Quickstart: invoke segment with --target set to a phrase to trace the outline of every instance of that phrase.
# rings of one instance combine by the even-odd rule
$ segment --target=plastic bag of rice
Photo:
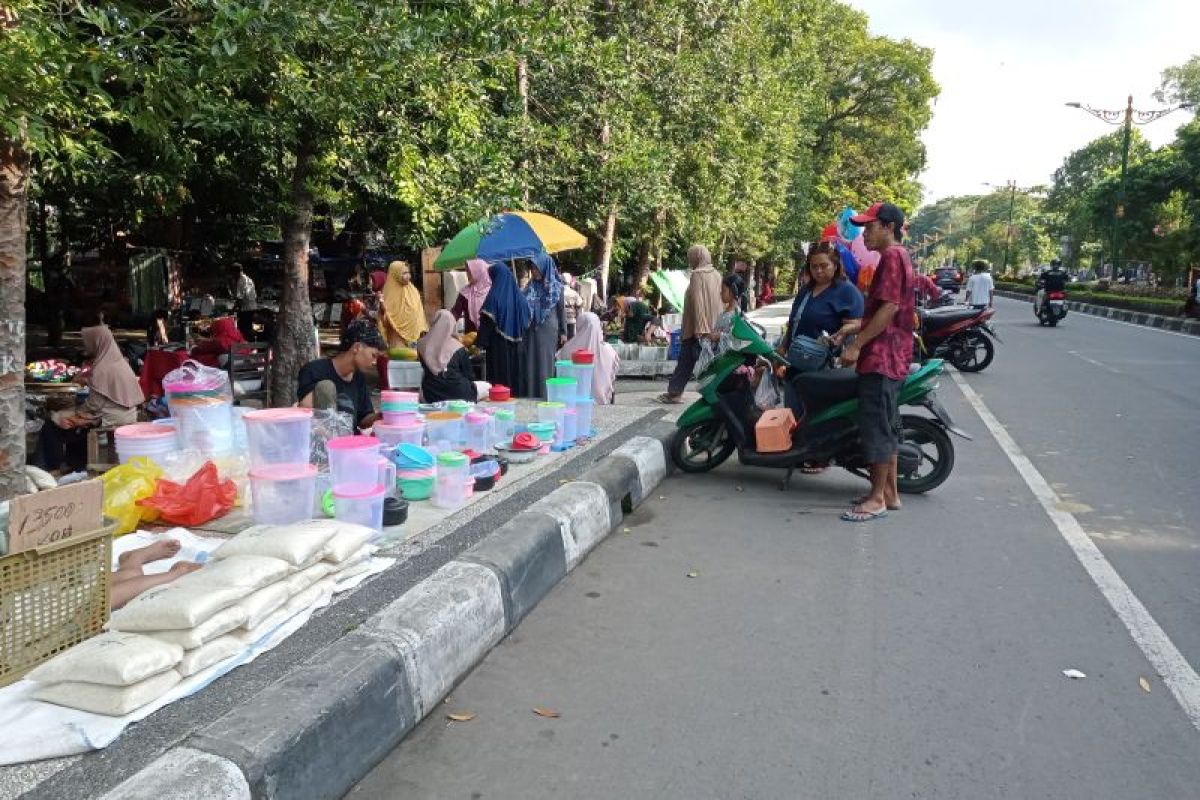
[[[32,693],[34,699],[89,712],[111,716],[124,716],[158,699],[182,680],[182,675],[176,670],[172,669],[144,679],[132,685],[120,687],[74,681],[53,683],[40,686]]]
[[[198,648],[185,652],[184,656],[177,669],[184,677],[188,677],[242,652],[246,647],[236,636],[225,634]]]
[[[326,576],[335,569],[335,565],[325,562],[318,562],[293,574],[287,579],[290,594],[295,595],[309,587]]]
[[[285,577],[292,571],[288,562],[279,558],[257,555],[239,555],[224,558],[209,564],[197,571],[184,576],[181,580],[203,581],[216,585],[242,588],[248,593],[278,581]]]
[[[252,628],[258,625],[273,612],[283,606],[293,594],[290,590],[290,582],[286,579],[269,585],[258,590],[239,601],[238,606],[246,610],[246,620],[242,627]]]
[[[195,649],[245,624],[247,618],[246,611],[240,605],[236,604],[218,612],[195,627],[182,630],[171,630],[149,631],[144,634],[162,641],[177,644],[186,650]]]
[[[364,526],[351,523],[341,523],[338,532],[328,542],[324,551],[324,561],[339,564],[351,558],[362,549],[377,532]]]
[[[210,619],[219,612],[235,604],[249,592],[245,589],[211,584],[187,582],[182,578],[176,581],[151,588],[131,600],[123,607],[113,612],[109,622],[109,629],[119,631],[150,632],[191,629]],[[204,570],[192,574],[198,575]]]
[[[152,676],[165,672],[178,664],[183,656],[183,648],[148,636],[114,631],[100,634],[72,647],[29,672],[26,678],[42,683],[70,681],[117,686],[129,686]]]
[[[340,524],[335,520],[311,520],[289,525],[256,525],[244,530],[218,548],[212,555],[213,559],[221,560],[236,556],[267,556],[282,559],[295,568],[320,558],[327,543],[340,531]]]

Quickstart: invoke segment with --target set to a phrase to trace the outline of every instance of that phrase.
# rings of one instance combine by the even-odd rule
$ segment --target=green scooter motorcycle
[[[787,452],[756,452],[754,427],[761,414],[754,402],[754,390],[742,367],[762,358],[779,365],[788,364],[762,337],[761,329],[739,315],[732,329],[733,347],[712,360],[698,377],[701,397],[681,414],[671,446],[671,456],[678,469],[690,473],[706,472],[722,464],[736,450],[741,464],[788,470],[781,488],[786,488],[795,470],[808,465],[838,465],[861,477],[869,478],[869,466],[862,456],[858,425],[857,376],[853,368],[827,369],[798,374],[788,382],[805,409]],[[948,432],[969,440],[970,436],[955,426],[948,413],[935,396],[936,378],[943,370],[943,360],[933,358],[907,377],[897,398],[900,406],[924,406],[933,417],[902,414],[898,463],[898,489],[905,493],[925,493],[941,485],[950,475],[954,462],[954,447]]]

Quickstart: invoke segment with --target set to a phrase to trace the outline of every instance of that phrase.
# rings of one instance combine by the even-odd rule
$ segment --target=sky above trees
[[[1046,185],[1067,155],[1114,128],[1081,111],[1063,105],[1072,100],[1107,109],[1123,108],[1127,96],[1133,93],[1135,109],[1160,108],[1151,95],[1158,87],[1162,70],[1199,53],[1200,4],[1163,0],[1132,3],[1121,0],[1014,0],[1000,5],[931,0],[915,3],[892,0],[850,0],[851,5],[868,13],[872,33],[906,38],[935,49],[933,75],[943,89],[924,137],[929,159],[920,179],[925,188],[924,201],[988,191],[983,182],[1002,184],[1012,178],[1021,186]],[[1188,112],[1178,112],[1141,129],[1153,146],[1160,146],[1174,139],[1176,129],[1190,119]]]

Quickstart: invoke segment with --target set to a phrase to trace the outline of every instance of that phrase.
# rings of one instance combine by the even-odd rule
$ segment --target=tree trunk
[[[647,238],[640,243],[638,254],[637,269],[634,284],[634,289],[637,290],[643,288],[648,280],[651,266],[651,241]]]
[[[522,56],[518,59],[517,68],[517,78],[518,92],[521,103],[523,132],[522,139],[522,153],[521,160],[519,165],[524,208],[528,211],[530,203],[530,194],[528,180],[529,163],[528,152],[530,138],[529,121],[529,78],[527,60]]]
[[[0,138],[0,502],[24,492],[25,482],[24,468],[26,460],[24,394],[25,334],[26,213],[29,162],[27,154],[17,142]]]
[[[610,265],[615,239],[618,207],[614,204],[610,209],[606,219],[604,231],[601,240],[601,246],[597,256],[595,264],[599,273],[598,290],[602,300],[607,301],[608,297],[608,284]]]
[[[296,402],[297,376],[302,366],[319,356],[313,333],[313,319],[309,293],[309,268],[308,259],[313,209],[313,196],[307,184],[315,155],[308,147],[302,147],[296,158],[292,182],[289,208],[281,222],[284,272],[282,302],[276,325],[276,336],[271,374],[270,401],[273,406],[287,406]]]

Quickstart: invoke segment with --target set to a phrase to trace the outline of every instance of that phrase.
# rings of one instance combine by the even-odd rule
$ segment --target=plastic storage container
[[[562,378],[576,378],[574,364],[570,359],[556,360],[554,367],[555,369],[555,377]]]
[[[573,406],[577,395],[577,380],[573,378],[551,378],[546,380],[547,392],[547,398],[549,402],[561,403],[568,407]]]
[[[421,418],[419,412],[415,410],[415,404],[402,404],[414,407],[407,410],[399,411],[381,411],[382,421],[388,425],[396,426],[418,422]]]
[[[574,366],[574,376],[577,382],[576,393],[576,400],[592,399],[592,381],[594,369],[594,355],[591,351],[583,350],[577,350],[571,355]]]
[[[471,479],[469,460],[464,454],[455,452],[444,452],[439,455],[437,461],[437,471],[434,504],[442,509],[458,509],[466,503],[466,482]]]
[[[528,425],[528,432],[536,436],[543,445],[550,444],[554,440],[556,428],[556,424],[552,422],[535,422]]]
[[[400,494],[405,500],[416,501],[429,499],[434,491],[436,479],[436,468],[431,468],[397,470],[397,487]]]
[[[164,391],[171,416],[175,418],[179,442],[182,449],[195,449],[206,455],[223,455],[233,450],[234,444],[232,410],[232,394],[227,373],[198,366],[190,362],[166,375],[163,382]]]
[[[568,446],[573,446],[578,438],[578,415],[576,409],[566,409],[563,416],[564,422],[562,437],[562,443]]]
[[[133,457],[145,457],[161,465],[164,458],[179,450],[175,429],[169,426],[146,423],[136,423],[117,428],[113,434],[119,462],[123,464]]]
[[[244,415],[251,468],[272,464],[306,464],[309,460],[311,444],[312,410],[302,408],[270,408],[248,412]]]
[[[252,469],[249,474],[251,484],[253,519],[256,524],[291,524],[311,519],[313,515],[317,468],[309,464],[269,464]]]
[[[593,418],[595,402],[591,397],[583,399],[579,399],[576,404],[577,422],[577,438],[590,438],[593,434]]]
[[[381,403],[385,406],[396,403],[419,403],[419,393],[414,391],[385,390],[381,392]]]
[[[464,416],[474,410],[474,404],[465,400],[448,400],[446,411]]]
[[[777,452],[785,452],[792,447],[791,435],[797,426],[793,413],[789,408],[765,410],[755,426],[756,451],[764,453]]]
[[[553,401],[544,401],[537,404],[537,410],[538,422],[543,423],[552,423],[557,428],[561,428],[562,424],[563,413],[566,409],[566,404],[561,402]]]
[[[362,491],[376,485],[391,487],[396,484],[396,465],[381,455],[381,442],[376,438],[364,436],[344,436],[331,439],[327,442],[333,490]]]
[[[384,486],[381,485],[360,490],[333,489],[334,517],[341,521],[362,525],[381,532],[383,524],[383,508],[387,493]]]
[[[508,409],[497,409],[493,417],[494,431],[494,437],[496,441],[503,442],[510,442],[514,433],[515,425],[515,411]]]
[[[387,368],[388,387],[419,388],[423,378],[423,368],[419,361],[409,361],[389,360]]]
[[[375,435],[384,448],[392,447],[403,442],[419,445],[423,444],[424,430],[424,423],[414,420],[407,423],[391,424],[384,422],[377,422],[374,427]]]
[[[461,415],[447,411],[435,411],[426,416],[426,432],[430,448],[440,451],[453,450],[462,446],[465,438],[464,421]]]
[[[480,454],[490,451],[494,443],[492,439],[492,417],[486,413],[478,412],[471,412],[465,416],[464,420],[466,436],[466,447]]]

